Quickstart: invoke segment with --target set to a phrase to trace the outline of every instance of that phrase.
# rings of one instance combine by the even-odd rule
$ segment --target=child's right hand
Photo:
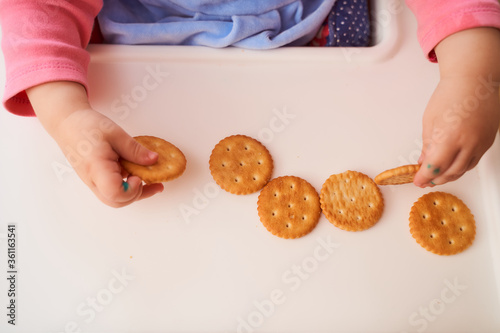
[[[151,152],[138,143],[121,128],[103,115],[91,109],[74,111],[62,122],[55,139],[79,176],[101,201],[113,207],[119,207],[127,205],[135,201],[149,197],[163,190],[163,184],[143,185],[140,177],[124,174],[118,161],[120,157],[129,161],[143,165],[149,165],[155,163],[158,157],[157,153]],[[126,184],[122,183],[124,178],[127,178]]]
[[[158,158],[157,154],[148,150],[139,144],[120,127],[108,118],[91,108],[87,100],[85,89],[77,83],[69,82],[53,82],[30,88],[27,93],[38,117],[48,132],[56,141],[79,176],[101,201],[112,207],[120,207],[125,206],[135,201],[149,197],[164,190],[162,184],[143,185],[140,177],[125,175],[118,161],[120,157],[135,163],[145,165],[154,164]],[[122,181],[126,177],[126,184]]]
[[[476,165],[495,140],[500,120],[500,102],[498,98],[498,82],[500,78],[500,31],[495,28],[483,27],[463,30],[446,37],[434,48],[438,59],[441,79],[425,110],[423,120],[423,139],[424,145],[419,162],[422,166],[414,179],[414,184],[422,187],[440,185],[457,179]]]

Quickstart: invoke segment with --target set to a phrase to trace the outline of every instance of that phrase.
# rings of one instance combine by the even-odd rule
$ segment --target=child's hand
[[[147,165],[155,163],[158,156],[140,145],[122,129],[108,118],[92,109],[88,103],[86,93],[83,87],[77,83],[69,82],[53,82],[30,88],[27,92],[31,102],[39,119],[49,133],[56,141],[79,176],[101,201],[112,207],[121,207],[141,199],[149,197],[163,190],[163,184],[142,185],[142,179],[124,174],[118,161],[120,157],[139,164]],[[126,184],[122,181],[127,178]]]
[[[142,181],[139,177],[126,175],[118,161],[120,157],[129,161],[143,165],[149,165],[155,163],[158,157],[157,153],[151,152],[139,144],[121,128],[103,115],[91,109],[87,109],[74,112],[63,121],[55,137],[57,142],[79,176],[101,201],[113,207],[122,207],[135,201],[149,197],[163,190],[163,184],[142,185]],[[124,177],[128,180],[123,182]]]
[[[488,89],[476,78],[453,78],[441,80],[429,102],[423,117],[423,147],[419,162],[421,169],[415,177],[414,184],[422,187],[442,184],[458,179],[467,171],[475,167],[483,154],[487,151],[494,141],[497,132],[500,119],[500,103],[497,87]],[[480,91],[481,98],[475,95]]]
[[[499,97],[500,63],[500,31],[493,28],[479,28],[462,31],[448,37],[435,48],[440,67],[441,79],[426,108],[423,119],[423,147],[419,162],[422,166],[414,179],[414,184],[423,187],[443,184],[458,179],[467,171],[473,168],[492,144],[498,131],[500,119],[500,101]]]

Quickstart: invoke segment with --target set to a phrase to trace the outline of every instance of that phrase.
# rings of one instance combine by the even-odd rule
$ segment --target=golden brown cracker
[[[399,185],[401,184],[412,183],[414,178],[416,174],[420,168],[421,165],[415,164],[413,165],[406,165],[391,169],[385,171],[377,175],[374,179],[375,183],[379,185]]]
[[[382,195],[378,187],[371,178],[362,173],[354,171],[347,171],[343,173],[331,175],[325,182],[322,187],[320,197],[322,210],[329,221],[334,225],[341,229],[348,231],[359,231],[367,229],[373,226],[381,217],[384,207],[384,203]]]
[[[132,175],[140,177],[146,184],[159,183],[169,181],[179,177],[184,171],[186,167],[186,159],[183,153],[174,145],[160,138],[152,136],[138,136],[133,138],[143,146],[148,149],[157,153],[158,153],[158,159],[156,163],[152,165],[145,166],[121,159],[120,162],[123,168]]]
[[[283,176],[271,180],[262,190],[258,199],[258,214],[261,221],[268,231],[279,237],[288,239],[301,237],[311,232],[318,223],[321,211],[318,193],[313,186],[303,179],[293,176]]]
[[[471,245],[475,237],[476,231],[475,220],[469,208],[460,199],[453,195],[445,192],[430,192],[420,197],[413,205],[410,212],[409,223],[410,231],[414,239],[425,249],[433,253],[441,255],[452,255],[463,251]]]
[[[210,156],[209,165],[211,173],[213,178],[220,187],[226,191],[235,194],[248,194],[253,193],[263,188],[268,182],[271,177],[273,169],[273,160],[268,150],[258,141],[250,137],[243,135],[234,135],[222,139],[214,148]]]

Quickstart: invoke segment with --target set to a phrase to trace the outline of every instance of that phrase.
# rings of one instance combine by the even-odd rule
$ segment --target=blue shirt
[[[269,49],[289,45],[303,45],[312,39],[333,7],[335,0],[104,0],[104,5],[98,17],[101,30],[107,42],[119,44],[199,45],[219,48],[229,46],[253,49]]]

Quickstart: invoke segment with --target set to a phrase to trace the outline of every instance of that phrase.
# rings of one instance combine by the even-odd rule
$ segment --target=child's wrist
[[[91,109],[85,88],[77,82],[59,81],[46,83],[27,89],[26,91],[36,115],[49,134],[54,135],[56,130],[62,122],[72,114],[78,111]]]
[[[489,78],[493,81],[500,82],[500,40],[500,30],[488,27],[483,27],[464,30],[451,35],[447,37],[436,46],[435,50],[439,65],[441,78],[470,78],[477,79],[478,77]]]

